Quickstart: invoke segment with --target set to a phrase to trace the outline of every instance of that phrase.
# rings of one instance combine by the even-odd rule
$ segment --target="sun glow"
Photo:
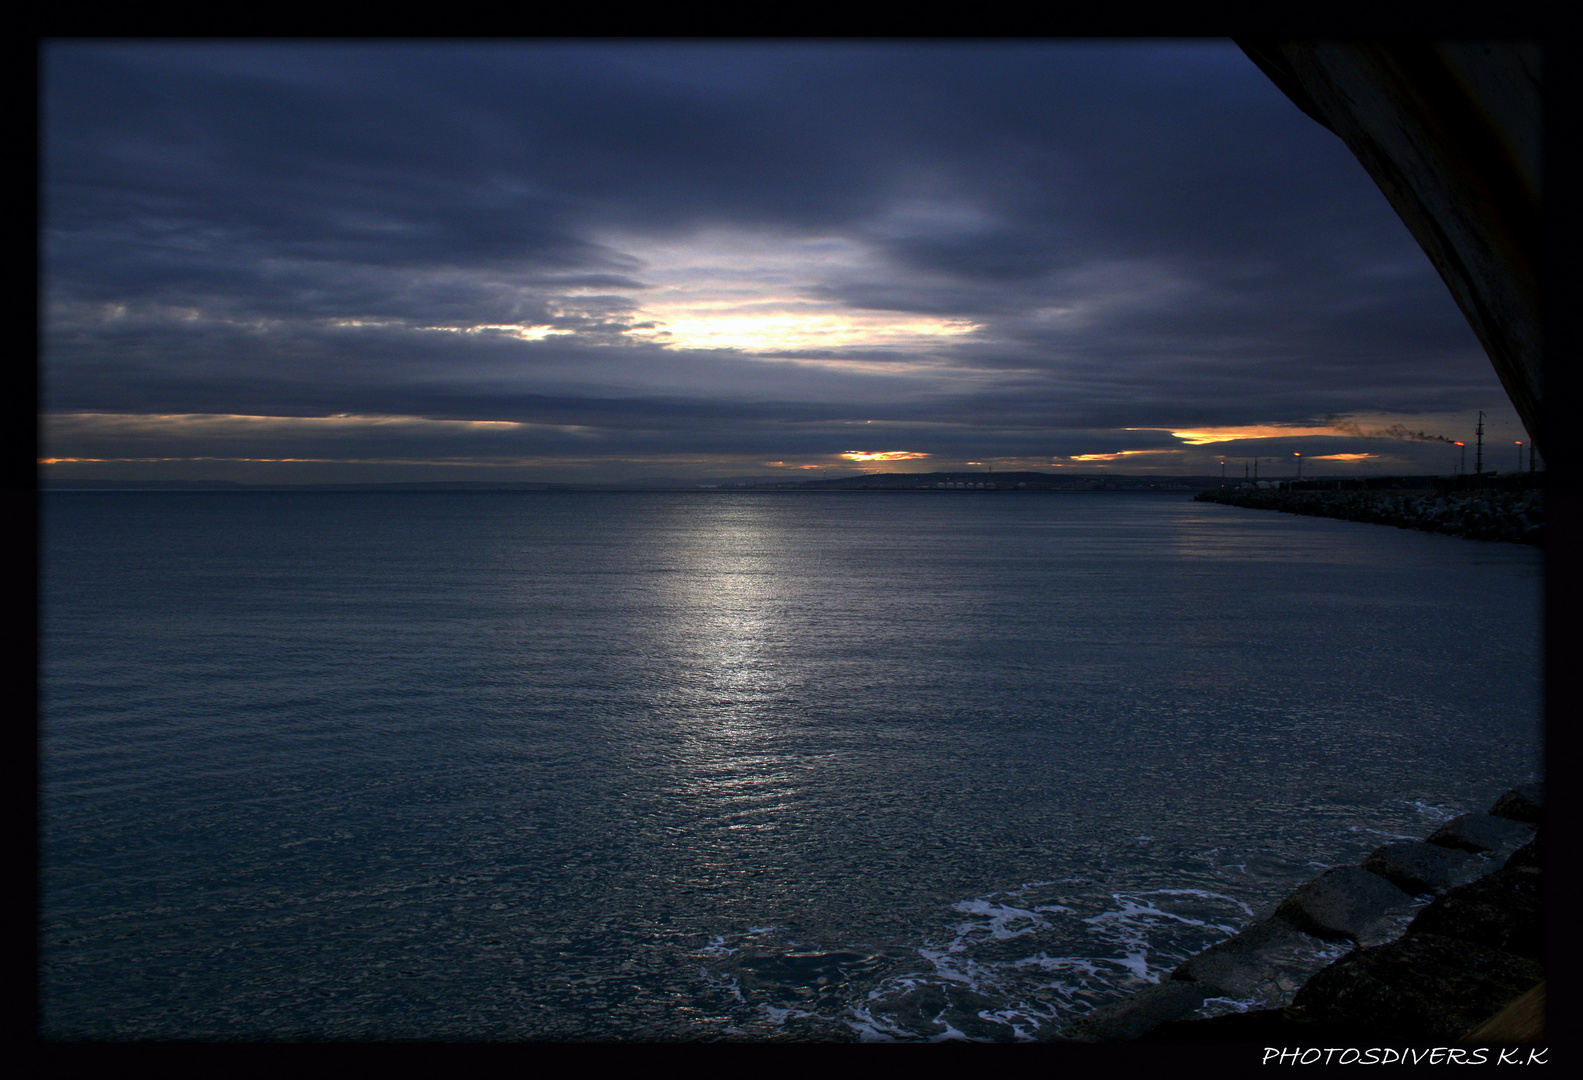
[[[970,320],[849,306],[830,290],[844,281],[871,280],[885,269],[870,247],[846,237],[814,237],[717,228],[676,240],[659,241],[646,237],[610,236],[603,243],[640,263],[645,286],[634,314],[639,322],[626,336],[689,349],[735,349],[758,354],[837,349],[896,349],[926,347],[974,333],[983,327]]]
[[[773,352],[839,348],[892,348],[958,337],[978,330],[980,325],[966,321],[921,318],[897,319],[894,315],[786,310],[757,313],[734,313],[691,310],[681,307],[671,310],[650,307],[643,312],[656,324],[653,328],[631,331],[628,336],[649,338],[685,348],[706,349],[731,348],[752,352]]]
[[[865,462],[870,461],[888,461],[911,460],[926,458],[932,455],[928,453],[901,451],[875,452],[849,451],[838,455],[848,460]]]

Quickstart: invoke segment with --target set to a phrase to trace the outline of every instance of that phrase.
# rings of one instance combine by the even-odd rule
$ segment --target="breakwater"
[[[1500,796],[1487,813],[1462,815],[1423,840],[1384,844],[1359,866],[1334,867],[1292,893],[1266,918],[1182,963],[1168,979],[1096,1010],[1070,1025],[1061,1037],[1078,1041],[1229,1042],[1376,1039],[1479,1040],[1492,1033],[1481,1027],[1516,1002],[1543,989],[1544,793],[1540,784],[1527,784]],[[1294,961],[1322,954],[1320,942],[1333,942],[1346,952],[1293,985]],[[1234,1009],[1214,1016],[1215,1006]],[[1519,1041],[1507,1029],[1503,1041]]]
[[[1195,500],[1252,508],[1381,524],[1477,539],[1515,542],[1543,546],[1545,533],[1542,490],[1504,491],[1484,490],[1428,492],[1350,490],[1334,491],[1245,489],[1206,490],[1195,496]]]

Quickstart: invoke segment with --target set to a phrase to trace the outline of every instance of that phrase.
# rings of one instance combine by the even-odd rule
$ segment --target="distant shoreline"
[[[689,480],[671,477],[638,478],[607,483],[566,483],[522,481],[455,481],[360,483],[254,484],[231,481],[149,481],[94,479],[67,480],[45,479],[40,482],[40,491],[321,492],[525,492],[529,493],[641,491],[697,492],[787,492],[844,491],[885,492],[908,491],[1059,492],[1119,491],[1188,493],[1232,487],[1235,481],[1222,477],[1079,474],[1066,475],[1027,471],[1000,473],[973,472],[883,473],[810,480],[787,480],[776,477],[744,476]]]
[[[1414,493],[1462,491],[1472,489],[1515,490],[1543,487],[1544,474],[1487,473],[1480,476],[1367,476],[1269,479],[1255,483],[1225,476],[1141,474],[953,471],[924,473],[874,473],[794,481],[779,476],[745,475],[688,479],[673,477],[639,477],[610,482],[487,481],[428,481],[284,484],[213,480],[121,480],[104,478],[40,479],[39,491],[294,492],[493,492],[532,493],[661,491],[669,492],[853,492],[943,491],[1088,493],[1095,492],[1203,493],[1216,500],[1279,492],[1310,494],[1322,491]]]
[[[39,489],[41,493],[56,494],[350,494],[372,493],[393,494],[694,494],[710,495],[769,494],[775,495],[848,494],[936,494],[934,490],[914,488],[719,488],[715,487],[667,488],[564,487],[555,489],[515,488],[443,488],[421,489],[364,485],[330,486],[258,486],[241,487],[45,487]],[[1027,490],[995,489],[964,493],[993,494],[1168,494],[1182,496],[1193,494],[1195,489],[1170,489],[1151,487],[1113,487],[1102,489],[1059,488]]]

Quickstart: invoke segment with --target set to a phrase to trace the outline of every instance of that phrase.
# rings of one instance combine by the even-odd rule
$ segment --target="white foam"
[[[1461,811],[1431,804],[1420,800],[1409,800],[1406,804],[1421,814],[1442,822],[1448,821],[1459,815]]]
[[[1084,975],[1099,977],[1104,974],[1097,965],[1095,959],[1084,957],[1050,957],[1042,953],[1035,956],[1025,957],[1012,962],[1012,967],[1017,968],[1035,967],[1044,972],[1073,972]]]
[[[710,955],[723,956],[738,952],[739,948],[726,946],[724,936],[716,935],[711,938],[710,944],[701,948],[699,952]]]
[[[985,929],[995,940],[1006,940],[1024,935],[1049,926],[1048,922],[1035,912],[981,899],[958,902],[952,909],[961,913],[987,916],[990,920],[988,927],[979,927],[972,924],[961,924],[958,928],[959,940],[979,929]],[[1031,925],[1015,930],[1010,929],[1010,924],[1020,920],[1028,920]]]
[[[1266,1007],[1266,1003],[1256,998],[1238,999],[1227,997],[1212,997],[1205,999],[1199,1009],[1195,1011],[1197,1015],[1207,1018],[1234,1013],[1242,1013],[1254,1008]]]
[[[1150,983],[1159,983],[1159,976],[1151,974],[1147,960],[1147,950],[1135,952],[1129,952],[1126,957],[1115,962],[1132,973],[1134,977],[1143,982]]]
[[[780,1008],[766,1004],[759,1004],[759,1008],[770,1022],[776,1026],[784,1027],[787,1018],[817,1017],[818,1014],[804,1010],[792,1008]]]
[[[1088,877],[1033,881],[958,901],[946,909],[958,917],[944,926],[943,936],[914,945],[919,967],[879,975],[860,1002],[843,1002],[838,1016],[803,1011],[751,989],[745,994],[735,978],[711,977],[714,987],[751,1006],[762,1022],[781,1028],[794,1017],[817,1017],[846,1025],[861,1042],[985,1040],[977,1024],[993,1025],[1002,1038],[1029,1042],[1043,1029],[1083,1013],[1123,992],[1159,982],[1184,956],[1232,935],[1253,913],[1253,907],[1235,897],[1200,887],[1100,891]],[[798,947],[779,926],[754,926],[730,936],[714,936],[700,954],[718,962],[743,951]],[[917,990],[945,993],[939,1014],[927,1020],[913,1012]],[[978,1017],[962,1031],[963,990],[988,997],[972,1006]],[[826,941],[806,945],[820,951],[836,947]]]
[[[856,1019],[847,1021],[848,1025],[855,1031],[862,1042],[893,1042],[912,1037],[912,1033],[872,1016],[869,1011],[860,1006],[853,1006],[850,1011]]]

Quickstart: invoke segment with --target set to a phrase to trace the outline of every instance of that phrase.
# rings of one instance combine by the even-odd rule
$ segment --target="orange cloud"
[[[1190,445],[1201,445],[1245,439],[1335,435],[1344,433],[1333,427],[1293,427],[1270,425],[1256,425],[1252,426],[1186,430],[1172,430],[1170,434]],[[1158,430],[1154,429],[1126,429],[1131,430]]]
[[[1068,461],[1108,461],[1127,456],[1145,455],[1178,452],[1173,449],[1150,449],[1148,450],[1129,450],[1106,454],[1095,454],[1073,455],[1066,456]]]

